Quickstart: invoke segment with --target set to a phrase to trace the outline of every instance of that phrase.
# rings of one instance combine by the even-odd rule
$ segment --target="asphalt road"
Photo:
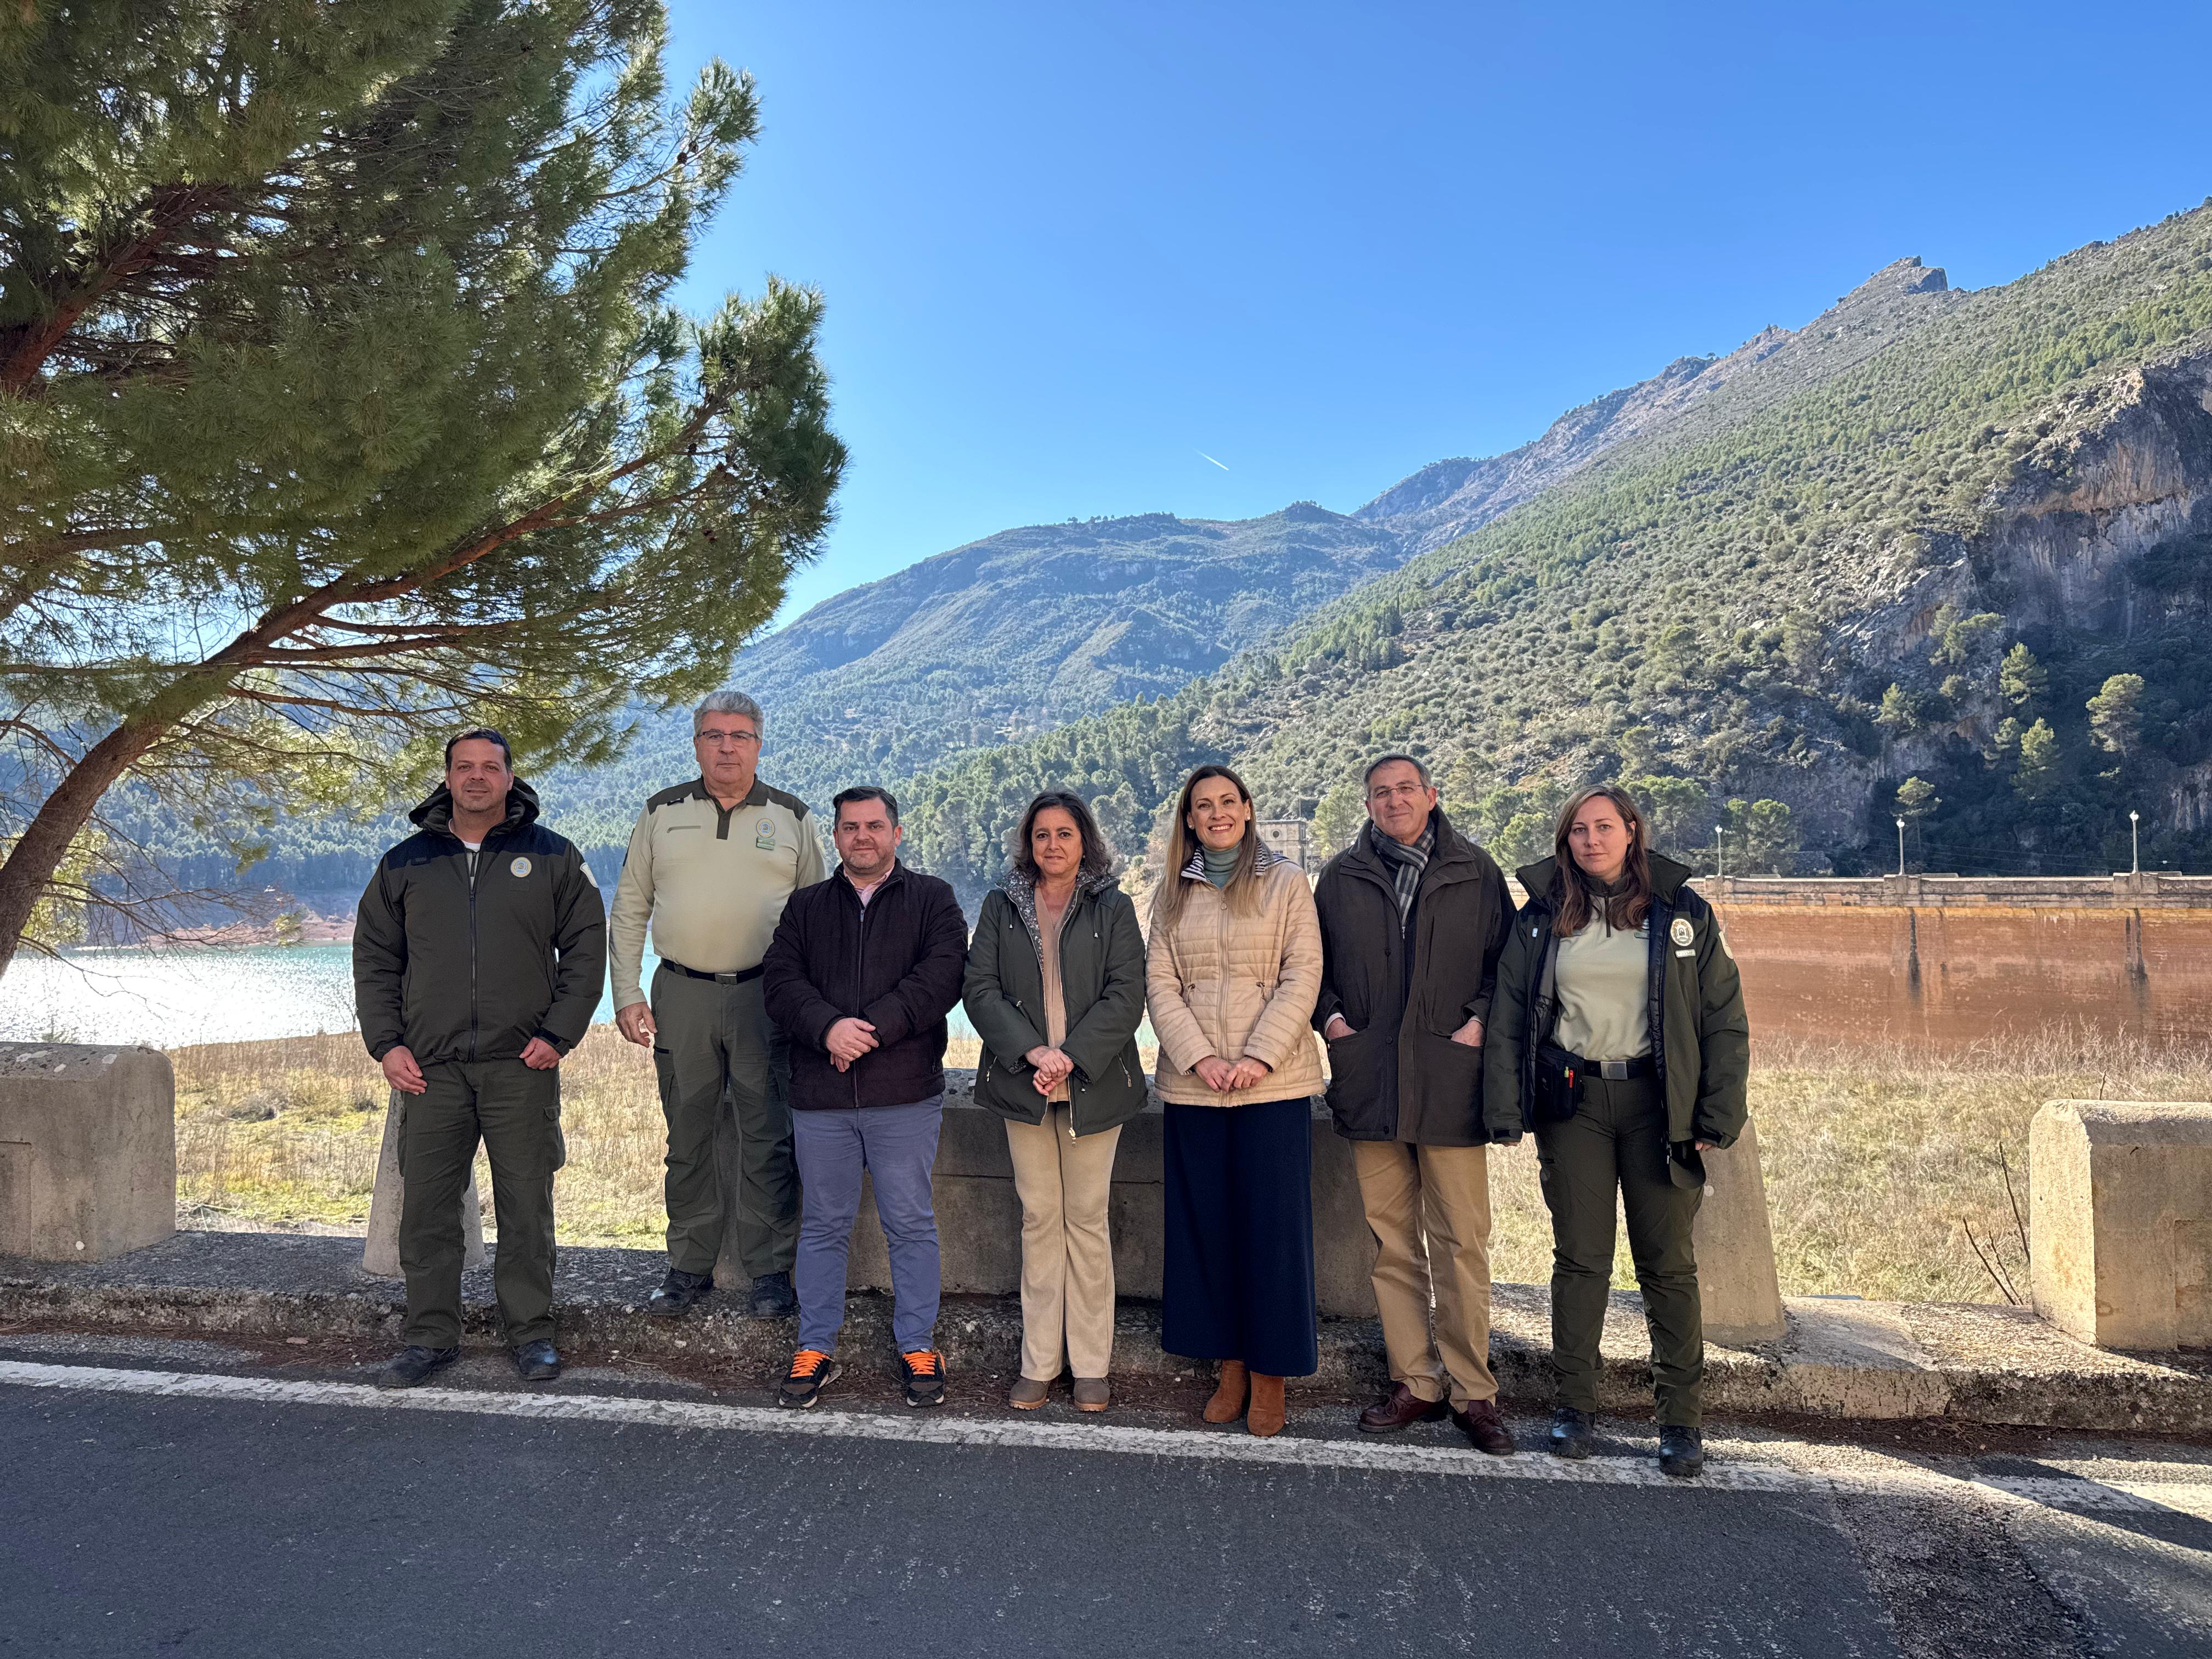
[[[1644,1452],[1579,1472],[1525,1452],[1505,1472],[1440,1436],[1381,1445],[1343,1435],[1335,1413],[1273,1443],[1182,1429],[1139,1410],[1109,1424],[1018,1421],[1001,1411],[916,1414],[867,1401],[811,1414],[802,1434],[657,1373],[594,1372],[529,1396],[483,1368],[441,1395],[382,1396],[265,1364],[156,1363],[99,1350],[15,1349],[0,1341],[0,1652],[142,1655],[1137,1655],[1221,1652],[1763,1656],[2207,1655],[2212,1643],[2212,1460],[2200,1451],[2088,1447],[2090,1464],[2010,1459],[2013,1489],[1977,1488],[1922,1459],[1873,1458],[1770,1435],[1693,1487],[1661,1482]]]

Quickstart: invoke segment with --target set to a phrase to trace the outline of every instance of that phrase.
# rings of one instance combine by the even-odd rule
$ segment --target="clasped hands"
[[[1193,1069],[1208,1088],[1217,1092],[1228,1093],[1255,1087],[1270,1073],[1272,1067],[1263,1061],[1249,1056],[1231,1063],[1209,1054],[1197,1061]]]
[[[1071,1076],[1075,1066],[1072,1059],[1056,1047],[1041,1045],[1030,1049],[1024,1056],[1025,1061],[1034,1068],[1033,1086],[1041,1096],[1048,1096]]]
[[[856,1017],[846,1017],[836,1021],[829,1029],[823,1041],[835,1068],[842,1073],[860,1059],[879,1046],[875,1027],[872,1023]]]

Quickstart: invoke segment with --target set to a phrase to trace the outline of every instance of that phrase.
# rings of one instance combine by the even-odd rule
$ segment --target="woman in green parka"
[[[1687,868],[1650,852],[1644,817],[1624,791],[1601,785],[1576,793],[1557,820],[1554,856],[1517,872],[1528,896],[1499,961],[1486,1058],[1486,1097],[1519,1100],[1522,1120],[1537,1138],[1542,1190],[1553,1220],[1553,1362],[1557,1394],[1550,1448],[1561,1457],[1587,1458],[1595,1426],[1601,1336],[1614,1249],[1615,1194],[1619,1194],[1650,1330],[1663,1471],[1684,1478],[1701,1472],[1702,1328],[1692,1231],[1706,1180],[1702,1153],[1733,1144],[1746,1122],[1749,1041],[1738,972],[1711,906],[1686,884]]]
[[[1008,878],[985,899],[970,949],[963,992],[965,1009],[982,1042],[975,1097],[1004,1119],[1023,1216],[1023,1364],[1009,1400],[1018,1410],[1042,1407],[1066,1362],[1079,1410],[1101,1412],[1109,1407],[1115,1291],[1107,1206],[1121,1127],[1145,1108],[1146,1094],[1135,1035],[1146,1011],[1146,948],[1132,900],[1114,884],[1112,855],[1085,805],[1071,793],[1048,792],[1030,803],[1015,839]]]

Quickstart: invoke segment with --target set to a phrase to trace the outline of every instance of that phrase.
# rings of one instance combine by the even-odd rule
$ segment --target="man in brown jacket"
[[[1313,1020],[1328,1042],[1332,1074],[1328,1097],[1338,1132],[1351,1141],[1366,1219],[1379,1247],[1372,1277],[1394,1383],[1389,1396],[1361,1414],[1359,1427],[1379,1434],[1449,1415],[1479,1450],[1506,1455],[1515,1445],[1496,1407],[1497,1383],[1487,1363],[1491,1305],[1486,1144],[1519,1132],[1517,1102],[1502,1102],[1494,1127],[1484,1116],[1482,1042],[1498,956],[1507,939],[1513,909],[1501,870],[1486,851],[1450,828],[1424,764],[1395,753],[1371,763],[1364,778],[1369,823],[1323,870],[1315,891],[1324,948],[1322,986]]]

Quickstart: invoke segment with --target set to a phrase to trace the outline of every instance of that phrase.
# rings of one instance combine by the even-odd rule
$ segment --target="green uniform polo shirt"
[[[610,914],[609,930],[614,1006],[618,1010],[646,1000],[640,980],[649,921],[653,948],[662,958],[704,973],[736,972],[757,966],[763,956],[791,893],[826,878],[823,854],[808,809],[799,799],[757,781],[738,805],[723,810],[700,779],[652,795],[635,823]]]

